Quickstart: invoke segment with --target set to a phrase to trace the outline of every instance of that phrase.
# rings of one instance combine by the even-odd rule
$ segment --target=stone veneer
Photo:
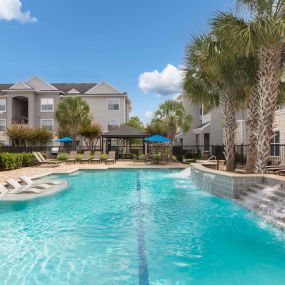
[[[231,173],[210,169],[202,165],[203,164],[193,163],[191,166],[191,175],[193,182],[196,186],[213,194],[222,197],[235,199],[238,198],[241,193],[249,189],[249,187],[255,184],[264,184],[272,186],[278,184],[285,185],[285,177],[278,176],[274,175],[243,174]],[[210,180],[206,180],[208,175],[212,177]]]

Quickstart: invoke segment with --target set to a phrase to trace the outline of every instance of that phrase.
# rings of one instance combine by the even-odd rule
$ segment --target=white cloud
[[[22,10],[22,5],[21,0],[0,0],[0,20],[8,20],[6,21],[16,20],[22,23],[33,23],[37,21],[36,17],[31,16],[31,14],[29,10],[25,11]]]
[[[144,114],[145,119],[147,120],[151,120],[153,116],[153,112],[151,111],[146,111]]]
[[[183,77],[183,73],[179,67],[176,67],[170,64],[168,64],[160,73],[157,69],[151,72],[146,72],[142,73],[139,77],[139,88],[145,93],[154,93],[162,96],[175,95],[179,94],[181,91],[181,85]]]

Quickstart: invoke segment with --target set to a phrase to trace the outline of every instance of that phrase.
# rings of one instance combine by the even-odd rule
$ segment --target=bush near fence
[[[4,171],[11,170],[23,167],[27,167],[32,166],[36,164],[36,161],[34,155],[30,153],[0,153],[0,171]]]

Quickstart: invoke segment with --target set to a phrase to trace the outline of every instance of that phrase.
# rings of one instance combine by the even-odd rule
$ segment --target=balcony
[[[12,99],[12,124],[16,124],[27,125],[28,123],[28,100],[30,100],[26,97],[21,96],[17,96]]]
[[[12,120],[12,124],[24,125],[28,125],[28,118],[26,117],[18,118],[20,117],[13,117]]]

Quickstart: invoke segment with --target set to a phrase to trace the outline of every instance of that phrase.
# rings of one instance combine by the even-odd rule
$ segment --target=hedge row
[[[15,169],[23,167],[27,167],[32,166],[36,164],[36,161],[34,155],[30,153],[0,153],[0,171],[12,170]]]

